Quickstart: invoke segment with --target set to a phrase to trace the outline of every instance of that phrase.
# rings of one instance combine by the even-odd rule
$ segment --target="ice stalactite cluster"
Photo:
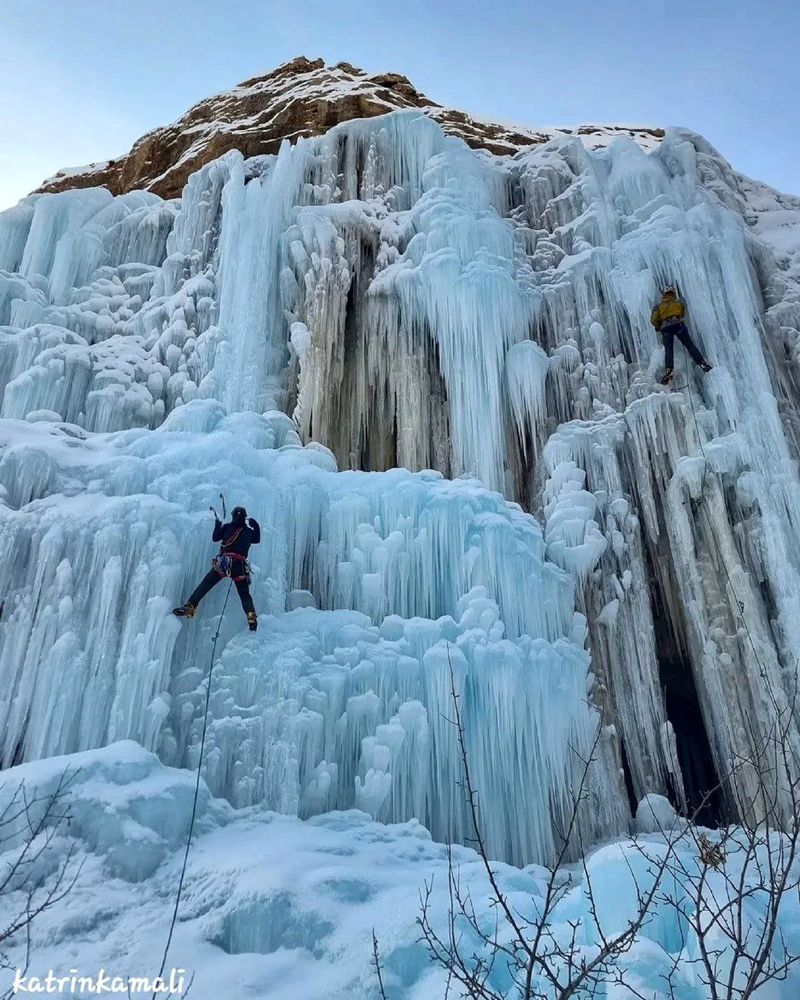
[[[520,860],[550,854],[575,761],[567,747],[591,742],[597,720],[587,701],[589,661],[585,651],[586,619],[574,612],[571,579],[548,560],[536,521],[473,481],[448,482],[435,472],[339,473],[329,451],[301,443],[288,415],[226,414],[215,400],[198,400],[173,412],[159,429],[88,435],[62,423],[5,421],[0,477],[6,500],[0,530],[0,545],[5,573],[2,658],[9,695],[2,703],[3,762],[50,758],[133,737],[170,764],[195,765],[211,639],[223,599],[221,587],[184,631],[168,611],[208,567],[211,483],[220,483],[261,522],[264,542],[252,553],[255,600],[265,617],[259,635],[241,638],[242,618],[234,596],[222,626],[224,650],[215,674],[206,774],[212,790],[240,806],[258,803],[304,815],[355,805],[384,820],[424,819],[442,837],[469,837],[469,821],[456,781],[460,764],[448,711],[451,706],[450,665],[464,705],[477,765],[498,805],[486,835],[497,854]],[[612,795],[599,786],[596,809],[598,831],[623,820]],[[514,793],[527,803],[519,813],[498,807]],[[496,716],[498,725],[486,727],[483,712]],[[313,605],[284,616],[286,607]]]
[[[298,610],[287,615],[267,642],[271,671],[262,671],[264,647],[253,641],[231,643],[223,655],[213,696],[215,721],[210,732],[207,779],[212,790],[240,806],[260,801],[280,811],[307,816],[335,809],[358,808],[387,823],[417,817],[438,840],[463,840],[471,837],[471,823],[460,787],[461,762],[452,721],[451,676],[463,703],[469,751],[480,787],[490,789],[492,802],[515,802],[514,808],[487,811],[484,833],[493,853],[515,859],[548,855],[554,848],[552,822],[544,801],[563,824],[570,802],[566,789],[574,767],[560,728],[566,720],[577,745],[590,740],[595,716],[586,703],[586,658],[572,641],[504,640],[496,603],[477,587],[461,600],[455,614],[436,620],[388,616],[376,627],[363,614]],[[485,721],[487,715],[509,735],[501,747]],[[186,734],[187,743],[197,744],[196,730]]]
[[[158,426],[172,409],[205,393],[199,387],[212,365],[217,333],[212,321],[216,309],[214,280],[209,266],[215,248],[214,225],[218,215],[224,167],[214,164],[203,179],[190,213],[181,213],[179,205],[141,192],[114,198],[105,190],[66,192],[61,203],[48,198],[30,198],[0,217],[0,321],[0,384],[3,390],[1,417],[61,421],[99,432]]]
[[[597,837],[620,832],[631,801],[653,792],[690,804],[790,696],[800,649],[800,567],[796,342],[800,309],[792,253],[769,248],[765,218],[794,211],[738,175],[699,137],[674,130],[650,153],[628,138],[591,151],[576,137],[561,137],[504,158],[474,152],[415,111],[346,124],[253,161],[231,152],[192,175],[180,201],[88,190],[30,198],[0,217],[0,473],[4,611],[0,627],[4,764],[134,738],[176,765],[194,763],[208,647],[222,599],[217,593],[183,632],[166,614],[208,564],[205,512],[221,488],[263,522],[264,542],[253,554],[256,604],[273,616],[256,638],[239,636],[238,608],[225,620],[207,773],[213,789],[238,805],[260,802],[304,815],[353,804],[386,821],[418,817],[439,836],[469,836],[453,782],[458,765],[445,725],[447,644],[464,697],[494,852],[516,861],[546,858],[563,804],[552,789],[569,785],[567,746],[587,743],[603,709],[603,738],[592,809]],[[678,283],[693,333],[715,368],[703,381],[680,361],[675,392],[660,389],[662,351],[648,318],[661,284]],[[733,798],[714,807],[735,815]]]

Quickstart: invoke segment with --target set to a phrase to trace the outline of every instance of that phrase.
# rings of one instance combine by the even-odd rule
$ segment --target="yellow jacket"
[[[675,297],[663,298],[653,310],[651,316],[651,323],[659,332],[664,323],[670,320],[674,320],[683,321],[685,316],[685,308],[682,302]]]

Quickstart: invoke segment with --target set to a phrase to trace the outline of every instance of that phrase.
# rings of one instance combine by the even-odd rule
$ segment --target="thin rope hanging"
[[[176,922],[186,874],[188,859],[196,817],[204,751],[207,732],[212,676],[217,644],[233,582],[231,577],[226,593],[216,632],[213,637],[211,655],[207,677],[207,685],[199,757],[197,765],[192,809],[187,839],[174,907],[167,939],[157,979],[162,977],[166,964]],[[156,998],[155,991],[152,998]]]

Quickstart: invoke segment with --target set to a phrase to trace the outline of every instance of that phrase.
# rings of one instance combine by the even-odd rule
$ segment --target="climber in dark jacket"
[[[221,579],[232,578],[236,588],[251,631],[257,630],[257,617],[249,588],[250,578],[247,557],[251,545],[258,544],[261,539],[260,526],[254,518],[248,518],[244,507],[235,507],[231,512],[231,522],[224,524],[216,516],[211,541],[221,542],[219,554],[213,561],[212,568],[200,583],[184,605],[173,610],[175,616],[192,618],[200,601]]]
[[[665,349],[665,372],[661,382],[665,385],[670,383],[674,376],[674,337],[678,338],[694,361],[705,372],[710,371],[712,366],[707,362],[692,340],[685,323],[685,307],[678,297],[674,286],[668,286],[663,291],[661,300],[651,313],[651,323],[662,336]]]

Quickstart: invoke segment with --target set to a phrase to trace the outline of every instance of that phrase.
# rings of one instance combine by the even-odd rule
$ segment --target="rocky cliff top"
[[[323,61],[299,57],[264,75],[253,78],[193,106],[176,122],[148,133],[137,140],[127,154],[111,161],[61,170],[42,184],[40,191],[52,193],[72,188],[105,186],[115,195],[138,189],[150,190],[165,198],[178,197],[191,173],[233,148],[248,156],[277,152],[283,140],[322,134],[341,121],[378,116],[398,109],[417,108],[434,118],[448,133],[461,137],[473,148],[482,148],[496,154],[511,154],[528,145],[545,142],[557,134],[578,134],[589,146],[606,144],[615,134],[627,134],[648,145],[662,138],[664,130],[642,127],[586,125],[562,129],[532,129],[484,121],[457,110],[443,107],[417,90],[405,76],[390,73],[371,75],[345,62],[328,67]]]

